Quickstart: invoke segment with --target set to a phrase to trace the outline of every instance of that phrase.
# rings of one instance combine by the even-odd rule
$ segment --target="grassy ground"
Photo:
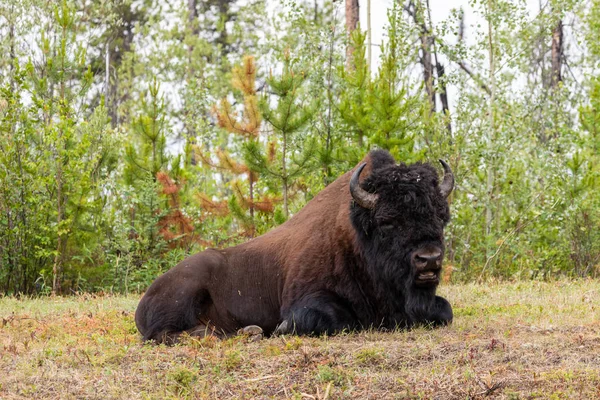
[[[214,399],[294,398],[301,399],[382,399],[405,398],[448,399],[489,398],[516,399],[520,398],[587,399],[600,398],[600,282],[589,280],[549,282],[529,282],[493,284],[443,285],[440,291],[454,306],[456,322],[450,327],[434,330],[421,329],[392,333],[366,332],[326,338],[280,337],[252,343],[241,337],[223,341],[188,339],[186,343],[171,348],[140,344],[133,319],[138,296],[119,297],[83,295],[78,297],[30,299],[0,298],[0,398],[121,399],[209,398]]]

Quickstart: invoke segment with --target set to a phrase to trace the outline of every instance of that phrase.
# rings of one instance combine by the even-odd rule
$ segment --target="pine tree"
[[[125,172],[125,176],[127,183],[132,184],[138,179],[151,179],[155,182],[157,173],[166,167],[169,161],[166,151],[166,136],[165,132],[166,126],[164,102],[159,95],[160,86],[155,79],[148,89],[149,103],[146,98],[142,98],[141,103],[142,113],[132,123],[132,140],[126,149],[126,157],[127,163]]]
[[[168,209],[162,212],[160,217],[157,222],[158,232],[167,243],[169,248],[176,248],[189,249],[195,240],[194,227],[190,217],[184,214],[182,208],[181,193],[184,183],[180,177],[179,182],[177,182],[172,179],[166,171],[159,171],[156,177],[161,186],[161,193],[168,198]],[[179,157],[175,160],[179,163]]]
[[[115,139],[109,127],[104,106],[90,107],[87,101],[93,78],[84,46],[78,40],[77,15],[71,3],[65,0],[57,4],[28,4],[28,13],[46,15],[42,26],[34,26],[30,34],[38,39],[39,54],[31,56],[23,70],[16,52],[20,46],[16,46],[9,81],[2,85],[2,98],[8,100],[2,114],[0,146],[3,150],[0,159],[3,183],[0,192],[0,235],[7,247],[0,249],[0,259],[8,259],[12,277],[4,282],[6,290],[32,292],[37,278],[54,293],[62,292],[65,281],[78,274],[75,269],[82,266],[83,253],[89,259],[97,260],[98,236],[90,233],[101,229],[103,222],[104,193],[101,189],[114,167],[114,153]],[[14,185],[13,194],[7,193],[6,181]],[[27,104],[21,96],[26,91],[30,93]],[[17,246],[12,249],[12,239]]]
[[[157,211],[160,206],[159,190],[160,186],[157,181],[159,172],[167,170],[170,159],[166,151],[167,144],[164,102],[159,94],[160,86],[156,80],[150,86],[146,95],[148,99],[142,97],[140,114],[132,121],[129,144],[125,147],[125,159],[124,182],[130,189],[130,207],[129,212],[130,238],[136,238],[141,247],[138,249],[142,254],[141,258],[144,259],[149,256],[149,252],[157,251],[158,239],[157,228],[158,218]]]
[[[280,76],[271,75],[267,80],[269,90],[276,99],[272,99],[266,93],[261,100],[260,107],[264,118],[272,132],[268,137],[269,144],[266,152],[258,140],[248,141],[245,147],[245,161],[250,168],[277,180],[281,185],[283,201],[283,216],[286,220],[289,216],[290,189],[296,178],[307,171],[310,166],[310,161],[315,152],[314,142],[306,133],[305,129],[314,113],[314,104],[302,98],[302,86],[306,78],[306,73],[296,68],[288,50],[283,55],[283,68]]]
[[[352,64],[348,67],[342,67],[339,72],[343,84],[338,107],[341,117],[349,131],[353,146],[348,146],[351,150],[358,149],[358,154],[354,154],[352,157],[356,163],[366,152],[365,137],[370,135],[373,123],[371,113],[369,107],[369,99],[371,88],[371,81],[367,63],[365,57],[365,41],[366,35],[357,29],[353,33],[351,37],[353,50]]]
[[[223,98],[219,104],[214,110],[219,126],[233,135],[233,142],[242,145],[249,141],[257,141],[262,123],[262,117],[259,109],[256,88],[256,65],[253,56],[245,56],[242,65],[234,67],[232,73],[232,87],[241,93],[243,101],[243,108],[241,118],[236,112],[227,98]],[[256,232],[255,210],[265,213],[272,213],[274,208],[273,199],[265,196],[259,198],[256,188],[259,177],[258,171],[252,169],[246,164],[234,160],[231,154],[222,150],[217,150],[218,167],[234,175],[245,175],[248,185],[247,194],[244,188],[245,183],[237,179],[230,182],[234,197],[229,201],[230,210],[245,227],[247,235],[254,236]],[[203,156],[203,160],[207,160],[207,156]],[[247,216],[245,210],[250,212]]]
[[[396,157],[406,162],[419,158],[414,152],[415,140],[414,133],[415,115],[419,115],[421,104],[419,97],[408,95],[406,79],[403,75],[402,65],[406,65],[406,60],[404,44],[398,34],[404,30],[396,11],[390,14],[389,40],[382,47],[381,62],[375,77],[371,78],[365,56],[365,34],[356,30],[352,36],[354,52],[351,66],[341,68],[339,73],[343,84],[339,104],[340,114],[359,152],[345,155],[358,161],[369,149],[376,147],[388,150]]]
[[[389,15],[388,42],[382,45],[382,54],[379,68],[370,90],[368,103],[372,114],[373,122],[370,138],[370,144],[390,151],[396,159],[403,160],[404,162],[413,161],[417,158],[414,153],[414,125],[415,114],[418,114],[420,107],[420,101],[418,97],[409,95],[407,82],[403,75],[402,65],[406,65],[406,50],[401,33],[405,31],[402,20],[395,8]]]

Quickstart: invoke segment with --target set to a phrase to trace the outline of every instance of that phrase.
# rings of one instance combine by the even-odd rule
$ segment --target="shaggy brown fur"
[[[136,312],[136,323],[145,340],[173,342],[182,332],[202,336],[207,334],[228,335],[247,325],[258,325],[267,335],[273,332],[307,334],[333,333],[346,329],[407,327],[417,323],[432,324],[446,324],[452,320],[452,310],[447,301],[435,295],[443,254],[443,229],[449,218],[448,205],[438,186],[438,174],[430,164],[397,165],[389,153],[379,150],[370,153],[365,160],[367,164],[360,175],[362,188],[379,196],[373,210],[356,205],[348,187],[353,171],[346,173],[322,191],[291,219],[277,228],[244,244],[223,250],[209,249],[186,259],[157,279],[143,296]]]

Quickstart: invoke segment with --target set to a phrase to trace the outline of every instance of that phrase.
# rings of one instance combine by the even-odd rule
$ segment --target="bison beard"
[[[398,165],[388,152],[377,150],[370,153],[361,165],[341,177],[322,191],[295,216],[284,224],[264,235],[238,246],[222,250],[209,249],[188,258],[155,280],[143,297],[136,311],[136,324],[144,339],[173,344],[184,331],[193,336],[213,335],[223,337],[234,334],[241,328],[256,325],[265,333],[330,334],[346,329],[411,327],[416,324],[444,325],[452,322],[452,308],[446,300],[436,295],[444,249],[443,230],[450,218],[446,198],[452,190],[454,179],[449,167],[441,160],[445,173],[441,185],[435,168],[428,164]]]

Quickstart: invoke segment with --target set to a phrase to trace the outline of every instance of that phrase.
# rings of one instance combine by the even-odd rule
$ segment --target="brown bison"
[[[290,220],[273,230],[244,244],[223,250],[209,249],[187,258],[154,281],[143,297],[136,311],[136,324],[144,339],[172,343],[184,332],[194,336],[215,335],[221,337],[234,334],[241,328],[250,327],[249,332],[308,334],[334,333],[346,329],[411,327],[416,324],[444,325],[450,323],[453,317],[451,306],[445,299],[436,295],[444,251],[443,230],[449,219],[449,209],[446,199],[453,189],[454,179],[449,166],[441,160],[445,175],[440,184],[435,168],[428,164],[396,164],[392,156],[382,149],[371,152],[359,166],[342,176],[323,190]]]

